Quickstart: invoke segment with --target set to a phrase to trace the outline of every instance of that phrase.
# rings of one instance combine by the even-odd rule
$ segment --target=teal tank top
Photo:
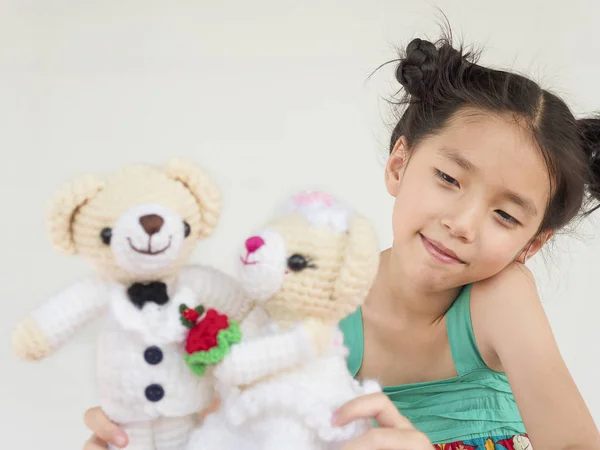
[[[416,428],[428,436],[433,444],[450,443],[479,438],[522,434],[526,432],[506,375],[492,370],[484,363],[476,344],[470,315],[470,294],[472,285],[466,285],[460,292],[457,298],[447,313],[447,330],[452,356],[457,372],[457,377],[435,381],[383,387],[383,391],[397,407],[401,413],[411,421]],[[363,334],[362,312],[360,308],[345,318],[340,324],[349,353],[347,364],[352,376],[356,376],[362,364],[364,343]]]

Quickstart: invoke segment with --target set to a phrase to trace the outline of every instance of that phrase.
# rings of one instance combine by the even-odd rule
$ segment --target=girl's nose
[[[249,253],[253,253],[263,246],[265,243],[263,239],[259,236],[252,236],[245,241],[245,246],[247,250]]]
[[[458,238],[467,243],[472,243],[475,239],[481,221],[484,214],[483,210],[475,205],[471,205],[458,209],[447,215],[442,221],[442,225],[447,228],[452,236]]]

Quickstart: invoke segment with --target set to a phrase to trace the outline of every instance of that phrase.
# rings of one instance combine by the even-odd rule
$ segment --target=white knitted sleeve
[[[93,277],[88,277],[70,286],[61,292],[53,296],[32,312],[31,316],[43,334],[48,344],[52,350],[56,350],[81,328],[104,313],[108,302],[107,286],[100,279]]]
[[[191,288],[198,298],[198,302],[206,308],[213,308],[235,320],[240,320],[246,315],[253,303],[248,297],[240,285],[234,278],[215,268],[209,266],[194,265],[184,267],[180,272],[179,276],[181,283]]]
[[[315,355],[314,349],[309,336],[302,326],[296,327],[270,335],[257,337],[244,341],[231,347],[230,352],[227,356],[217,367],[214,373],[216,378],[226,385],[239,386],[248,385],[269,376],[277,374],[282,371],[290,369]]]
[[[270,321],[269,317],[265,310],[259,305],[254,305],[250,311],[242,321],[240,326],[242,334],[244,339],[256,336],[260,334]]]

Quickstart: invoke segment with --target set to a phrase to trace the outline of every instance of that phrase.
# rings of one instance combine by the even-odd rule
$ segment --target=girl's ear
[[[387,162],[385,170],[385,182],[388,193],[394,197],[396,197],[401,180],[403,172],[408,156],[408,143],[405,136],[401,136],[396,142]]]
[[[522,263],[520,264],[525,264],[527,260],[534,256],[554,235],[554,231],[548,231],[541,233],[532,240],[529,245],[525,247],[517,257],[516,261]]]

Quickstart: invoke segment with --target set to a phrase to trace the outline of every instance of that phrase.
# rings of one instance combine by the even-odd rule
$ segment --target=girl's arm
[[[474,285],[471,298],[471,313],[476,338],[487,364],[496,370],[504,371],[508,378],[527,432],[534,448],[549,450],[600,449],[600,433],[562,358],[537,292],[533,276],[524,265],[514,264],[496,276]]]

